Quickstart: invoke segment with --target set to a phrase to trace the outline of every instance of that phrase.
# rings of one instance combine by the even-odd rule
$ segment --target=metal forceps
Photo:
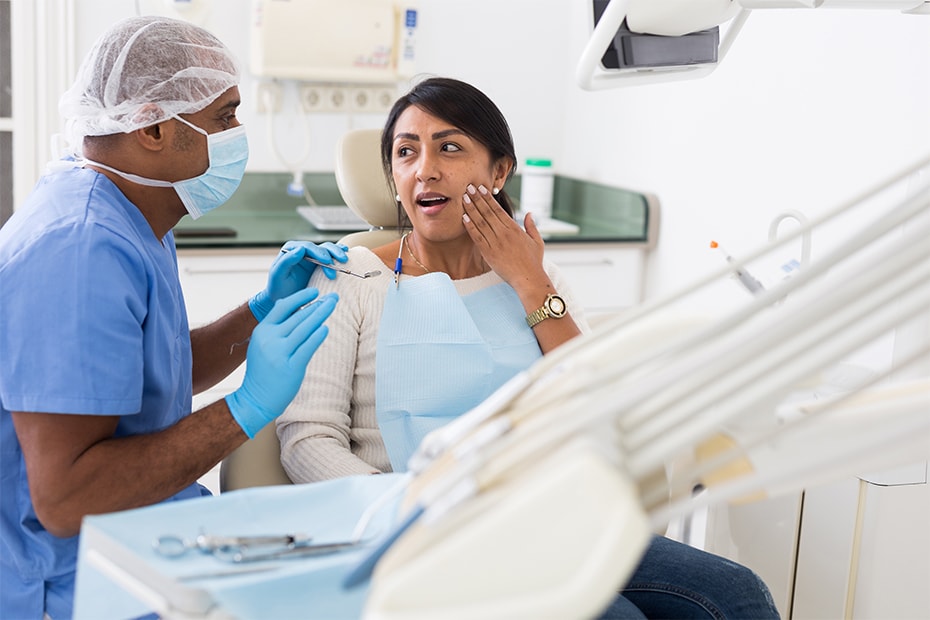
[[[173,535],[162,535],[153,542],[153,547],[160,555],[170,558],[177,558],[194,549],[227,562],[237,563],[302,557],[332,553],[360,545],[362,541],[353,541],[312,544],[310,537],[301,534],[269,536],[221,536],[201,534],[192,540]]]
[[[153,543],[154,549],[162,556],[172,558],[179,557],[185,554],[190,550],[198,550],[203,553],[220,556],[232,552],[237,552],[243,549],[256,547],[282,549],[289,549],[310,544],[311,538],[302,534],[263,536],[217,536],[202,533],[193,539],[187,539],[173,535],[164,535],[157,538]]]

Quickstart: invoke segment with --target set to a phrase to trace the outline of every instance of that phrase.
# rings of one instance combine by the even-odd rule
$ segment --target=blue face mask
[[[174,118],[207,137],[209,165],[205,172],[193,178],[174,182],[152,179],[124,172],[92,160],[85,160],[85,164],[90,164],[110,171],[128,180],[138,184],[157,187],[173,187],[192,218],[196,219],[226,202],[236,190],[243,177],[249,154],[249,149],[245,127],[241,125],[221,132],[211,134],[183,119],[177,116]]]

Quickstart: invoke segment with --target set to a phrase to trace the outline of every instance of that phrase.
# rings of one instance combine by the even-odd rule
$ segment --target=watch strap
[[[566,315],[566,307],[564,299],[558,295],[549,294],[541,307],[526,316],[525,320],[530,328],[551,317],[560,318]]]

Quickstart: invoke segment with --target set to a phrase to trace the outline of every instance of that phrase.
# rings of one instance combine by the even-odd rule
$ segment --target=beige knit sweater
[[[393,286],[393,274],[368,248],[356,247],[349,250],[349,260],[344,266],[356,272],[381,270],[381,276],[363,279],[342,273],[330,281],[318,268],[309,284],[318,288],[321,295],[332,291],[338,293],[339,301],[327,324],[330,333],[311,360],[302,386],[289,407],[277,421],[277,431],[281,444],[283,467],[294,483],[311,482],[346,476],[391,471],[390,463],[378,429],[375,402],[375,365],[378,327],[388,286]],[[572,301],[570,292],[553,265],[547,261],[545,267],[555,287],[566,300],[575,321],[583,331],[587,329],[580,308]],[[495,272],[489,272],[480,276],[454,282],[459,295],[466,295],[503,282]]]

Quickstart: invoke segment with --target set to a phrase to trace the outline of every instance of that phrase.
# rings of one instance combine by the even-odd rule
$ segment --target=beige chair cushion
[[[397,204],[384,175],[380,155],[380,141],[381,129],[363,129],[346,132],[337,146],[335,166],[335,177],[340,193],[348,206],[357,214],[374,227],[385,228],[395,228],[397,224]]]
[[[220,472],[220,491],[224,492],[249,487],[291,484],[291,481],[285,472],[280,460],[280,448],[275,423],[269,423],[253,439],[240,446],[222,461]]]

